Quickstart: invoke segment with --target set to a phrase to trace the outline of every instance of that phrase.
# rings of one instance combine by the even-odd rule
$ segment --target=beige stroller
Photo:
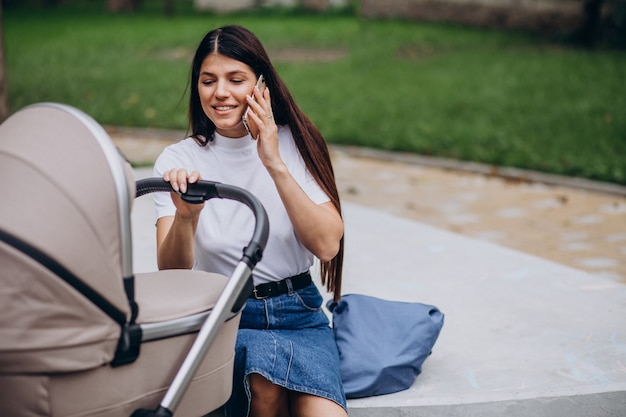
[[[254,233],[231,277],[197,271],[175,270],[133,274],[130,210],[133,197],[155,191],[170,191],[170,185],[157,178],[134,182],[131,170],[100,125],[76,108],[55,104],[40,104],[21,109],[0,126],[0,177],[4,183],[0,207],[0,417],[79,416],[173,416],[203,416],[222,406],[229,398],[232,385],[234,350],[240,311],[251,290],[251,272],[261,256],[269,230],[266,213],[252,194],[233,186],[203,181],[182,197],[199,202],[215,197],[237,200],[251,208],[256,220]]]

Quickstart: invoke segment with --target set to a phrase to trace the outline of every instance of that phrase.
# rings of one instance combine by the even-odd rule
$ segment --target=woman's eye
[[[211,85],[215,82],[212,80],[205,80],[201,82],[203,85]]]

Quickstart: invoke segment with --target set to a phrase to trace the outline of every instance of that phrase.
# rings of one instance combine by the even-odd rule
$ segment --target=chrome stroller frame
[[[194,184],[189,184],[187,192],[180,197],[185,201],[197,204],[213,198],[222,198],[235,200],[245,204],[253,211],[256,221],[254,233],[248,245],[244,248],[242,257],[235,269],[227,285],[213,310],[205,320],[200,316],[199,321],[204,321],[194,344],[157,410],[138,410],[131,416],[136,417],[170,417],[172,411],[176,409],[183,395],[198,367],[213,341],[217,337],[220,324],[228,320],[241,311],[247,298],[252,294],[253,288],[251,277],[252,270],[261,258],[269,233],[269,224],[265,210],[259,201],[250,193],[240,188],[215,182],[201,180]],[[137,198],[147,193],[160,191],[173,192],[171,186],[159,178],[150,178],[137,181]],[[155,338],[167,337],[172,325],[164,325],[144,327],[145,340],[151,340]]]

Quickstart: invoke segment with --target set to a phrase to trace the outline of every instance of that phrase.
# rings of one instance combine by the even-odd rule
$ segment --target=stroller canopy
[[[71,107],[55,104],[40,104],[28,107],[16,113],[0,126],[0,175],[4,184],[0,207],[0,277],[0,367],[1,371],[30,372],[63,371],[86,369],[108,362],[114,354],[120,334],[120,324],[128,320],[130,313],[129,302],[124,289],[124,277],[132,276],[132,261],[130,227],[130,205],[135,193],[131,171],[100,125],[87,115]]]

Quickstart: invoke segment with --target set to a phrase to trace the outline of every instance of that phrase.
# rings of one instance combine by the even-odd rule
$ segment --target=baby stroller
[[[256,221],[253,235],[231,277],[197,271],[173,270],[133,274],[130,210],[133,197],[156,191],[171,191],[169,184],[156,177],[135,182],[130,168],[99,124],[76,108],[57,104],[35,104],[17,112],[0,126],[0,176],[5,182],[0,211],[0,417],[79,416],[173,416],[203,416],[224,405],[231,393],[235,342],[241,310],[252,289],[251,271],[262,256],[269,229],[266,213],[257,199],[243,189],[203,180],[182,197],[196,203],[217,197],[236,200],[251,208]]]

